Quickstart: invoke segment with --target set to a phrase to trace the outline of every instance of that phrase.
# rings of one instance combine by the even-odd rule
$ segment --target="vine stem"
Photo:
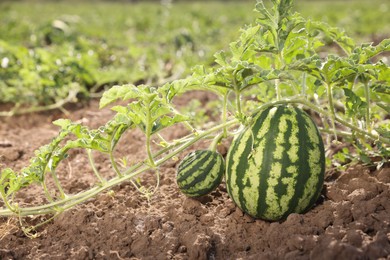
[[[241,91],[238,86],[237,84],[236,77],[236,70],[233,74],[233,87],[235,95],[236,100],[237,112],[237,117],[240,118],[241,118],[242,114],[241,101]]]
[[[358,133],[371,139],[375,141],[378,140],[386,144],[390,145],[390,139],[382,136],[376,135],[370,132],[363,130],[356,126],[355,126],[348,122],[338,117],[334,114],[330,114],[326,111],[316,106],[307,100],[306,99],[302,99],[297,102],[297,103],[301,103],[303,105],[320,114],[322,114],[328,117],[329,117],[333,116],[334,120],[345,126]]]
[[[227,111],[228,97],[228,93],[226,93],[223,97],[223,101],[222,108],[223,106],[222,117],[222,122],[225,123],[227,122],[227,113],[228,109]],[[223,130],[223,134],[226,139],[227,136],[227,131],[226,126]]]
[[[157,167],[156,166],[151,149],[151,144],[152,126],[153,122],[152,121],[150,110],[151,102],[153,101],[149,100],[147,106],[148,104],[149,109],[146,110],[146,132],[145,130],[146,138],[146,150],[149,164],[153,167]]]
[[[303,72],[302,77],[302,90],[301,95],[305,96],[306,94],[307,87],[306,84],[306,72]]]
[[[334,129],[334,135],[336,140],[337,140],[337,136],[335,124],[336,117],[334,105],[333,100],[333,93],[331,84],[327,83],[326,83],[328,99],[329,101],[329,105],[331,113],[330,115],[333,131]]]
[[[54,172],[56,171],[51,171],[51,174],[56,186],[57,186],[58,189],[60,193],[61,198],[65,198],[67,196],[64,191],[61,185],[56,173]]]
[[[21,216],[47,214],[54,214],[68,209],[83,202],[112,187],[127,180],[129,180],[142,173],[148,170],[153,170],[154,167],[151,166],[144,161],[130,168],[121,176],[117,176],[107,181],[103,185],[95,186],[88,190],[66,198],[43,205],[30,207],[20,208],[15,212],[7,208],[0,209],[0,216],[8,216],[17,215]],[[159,166],[171,159],[198,141],[203,139],[214,133],[219,131],[226,127],[231,127],[239,123],[238,119],[233,119],[223,124],[220,124],[198,134],[193,136],[191,139],[184,139],[187,140],[183,143],[175,144],[164,150],[167,151],[176,147],[176,149],[159,159],[155,161],[155,165]]]
[[[371,132],[371,127],[370,110],[370,101],[371,103],[370,96],[369,81],[366,81],[364,84],[364,89],[365,97],[367,105],[366,108],[366,127],[367,131]]]
[[[49,191],[45,182],[45,180],[43,180],[42,183],[42,187],[44,191],[46,197],[48,201],[52,202],[54,201],[52,196],[51,196]]]
[[[119,176],[123,175],[122,174],[118,167],[117,163],[116,163],[112,150],[109,154],[110,161],[116,174]]]
[[[224,133],[225,132],[222,132],[218,134],[213,140],[209,147],[209,151],[210,150],[214,152],[218,151],[217,150],[218,143],[225,137],[226,137]]]
[[[241,117],[242,113],[241,106],[241,93],[239,91],[235,91],[236,100],[237,110],[237,116],[240,117]]]
[[[154,167],[156,166],[153,156],[152,152],[151,151],[151,138],[149,133],[146,137],[146,147],[148,159],[149,164]]]
[[[7,199],[5,198],[7,197],[6,194],[2,191],[4,190],[0,190],[0,195],[6,207],[11,212],[16,212],[16,208],[10,205]]]
[[[89,161],[90,164],[95,175],[99,180],[102,184],[106,183],[106,180],[101,176],[96,168],[93,158],[92,154],[92,150],[91,149],[87,149],[87,153]]]
[[[277,100],[281,100],[281,94],[279,84],[280,86],[280,81],[279,79],[275,79],[275,84],[276,98]]]
[[[353,134],[345,131],[337,130],[336,131],[338,136],[347,137],[347,138],[351,138],[355,135]],[[334,134],[334,130],[330,130],[325,128],[321,128],[319,127],[320,132],[330,134],[330,135]]]

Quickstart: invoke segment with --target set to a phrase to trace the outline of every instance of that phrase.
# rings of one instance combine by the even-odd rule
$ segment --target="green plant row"
[[[101,90],[117,84],[132,82],[162,85],[166,82],[189,75],[191,67],[197,64],[212,64],[212,53],[226,47],[226,43],[237,37],[237,27],[251,21],[248,11],[253,7],[249,2],[170,3],[172,2],[125,4],[102,2],[97,5],[91,2],[82,1],[76,5],[59,2],[22,1],[14,2],[1,3],[0,14],[0,68],[0,103],[8,103],[15,106],[9,111],[1,111],[0,116],[7,116],[56,108],[63,108],[64,104],[100,95]],[[378,0],[367,2],[360,0],[350,2],[340,2],[306,1],[297,3],[295,9],[318,19],[325,19],[333,25],[341,25],[347,28],[352,35],[359,37],[359,41],[366,38],[377,41],[390,33],[387,27],[389,21],[385,12],[390,6]],[[324,43],[331,45],[332,41],[329,37]]]
[[[390,50],[390,40],[386,39],[377,45],[367,44],[358,45],[340,29],[331,27],[325,23],[309,20],[292,10],[292,0],[272,0],[273,6],[267,8],[262,0],[256,3],[257,21],[243,29],[237,41],[230,43],[228,51],[221,51],[215,54],[216,67],[196,66],[190,77],[169,82],[157,88],[146,85],[118,85],[106,91],[100,101],[100,108],[109,106],[117,113],[109,122],[97,129],[89,129],[85,126],[63,119],[54,122],[62,130],[51,143],[40,148],[27,167],[18,172],[8,168],[1,171],[0,184],[0,193],[4,203],[0,215],[8,216],[13,215],[58,214],[128,179],[144,196],[150,197],[158,188],[145,188],[136,181],[137,176],[147,171],[153,171],[159,180],[159,166],[174,158],[200,140],[218,141],[233,135],[244,125],[251,123],[253,115],[273,105],[280,104],[290,104],[308,110],[317,120],[328,145],[341,141],[349,144],[351,159],[346,152],[339,164],[345,163],[347,159],[372,164],[371,158],[380,156],[375,166],[380,167],[390,159],[390,123],[388,117],[390,109],[390,69],[385,59],[381,59],[383,53]],[[62,187],[57,175],[57,166],[66,159],[69,149],[85,148],[98,182],[96,186],[76,194],[68,194]],[[201,90],[218,95],[220,119],[208,125],[207,130],[193,123],[198,121],[195,115],[182,112],[182,108],[175,106],[173,101],[176,97],[192,90]],[[130,165],[116,157],[114,152],[125,132],[138,128],[144,133],[146,159]],[[39,184],[46,195],[47,203],[39,206],[20,206],[15,196],[19,191],[33,184]],[[117,177],[105,179],[94,164],[92,151],[103,153],[109,158]],[[165,140],[160,132],[176,124],[184,124],[188,129],[189,135],[176,140]],[[335,51],[324,53],[321,49],[330,38],[336,45]],[[57,188],[50,190],[46,184],[49,179],[54,180]],[[126,105],[113,105],[117,100],[127,101]]]
[[[0,29],[0,103],[8,103],[15,106],[9,111],[0,112],[0,116],[7,116],[61,107],[65,104],[100,95],[101,91],[114,85],[129,82],[141,82],[151,84],[160,84],[188,75],[192,66],[199,63],[212,63],[211,54],[220,48],[222,41],[230,41],[236,32],[234,25],[244,16],[244,11],[234,13],[228,17],[224,17],[223,10],[212,19],[203,13],[204,7],[185,5],[177,8],[181,10],[190,10],[188,16],[179,18],[179,11],[166,4],[146,4],[118,6],[114,4],[102,3],[94,8],[95,12],[91,14],[91,4],[81,3],[77,12],[68,5],[59,3],[41,4],[10,3],[2,5],[0,22],[4,25]],[[235,8],[233,4],[224,7],[227,13],[241,8]],[[110,11],[118,15],[106,15]],[[221,24],[230,25],[225,27]]]

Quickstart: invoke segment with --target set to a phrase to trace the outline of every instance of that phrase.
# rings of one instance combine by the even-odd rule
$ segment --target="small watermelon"
[[[208,150],[198,150],[188,154],[179,164],[176,178],[177,184],[180,190],[186,195],[190,197],[197,197],[205,195],[216,189],[221,182],[225,171],[225,165],[223,157],[219,153]]]

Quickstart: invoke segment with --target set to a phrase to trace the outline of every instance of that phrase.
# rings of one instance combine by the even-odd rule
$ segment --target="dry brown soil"
[[[375,170],[359,165],[351,167],[344,172],[328,171],[322,195],[315,207],[306,214],[291,214],[285,221],[272,223],[254,219],[242,213],[229,198],[224,184],[209,195],[198,199],[190,199],[180,193],[175,183],[175,169],[177,162],[172,161],[161,167],[161,183],[158,191],[149,202],[127,181],[117,186],[110,193],[106,192],[64,213],[39,229],[36,238],[30,239],[21,231],[18,218],[0,218],[0,259],[199,259],[390,259],[390,167]],[[47,112],[0,119],[0,168],[8,167],[19,169],[27,164],[35,149],[49,141],[57,134],[57,128],[51,124],[52,120],[66,116],[58,112]],[[60,169],[60,179],[67,193],[76,193],[93,185],[96,181],[88,166],[84,152],[74,151]],[[98,111],[96,100],[85,106],[72,108],[70,118],[94,127],[104,124],[113,114],[110,110]],[[118,155],[128,155],[131,162],[144,157],[142,133],[131,131],[120,145]],[[19,201],[28,203],[41,201],[41,190],[36,187],[19,194]],[[95,158],[105,177],[113,176],[107,158],[97,154]],[[144,183],[153,185],[155,181],[154,174],[145,174],[142,178]],[[178,137],[184,134],[184,129],[178,128],[176,132],[165,133],[171,138]],[[227,145],[219,147],[222,153],[226,153]],[[31,219],[29,223],[40,221],[40,217]],[[200,144],[191,149],[200,148],[207,144]]]

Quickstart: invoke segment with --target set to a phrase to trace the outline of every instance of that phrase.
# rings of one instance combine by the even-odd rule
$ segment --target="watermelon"
[[[225,171],[225,165],[223,157],[219,153],[209,150],[198,150],[187,154],[178,166],[176,181],[179,188],[184,194],[190,197],[197,197],[205,195],[216,189],[221,182]]]
[[[226,161],[226,181],[228,194],[239,208],[251,216],[257,218],[273,221],[284,219],[291,213],[304,213],[313,206],[317,200],[323,187],[325,168],[325,154],[323,142],[317,127],[309,115],[299,108],[284,105],[268,107],[254,116],[253,123],[248,126],[235,137],[229,149]]]

